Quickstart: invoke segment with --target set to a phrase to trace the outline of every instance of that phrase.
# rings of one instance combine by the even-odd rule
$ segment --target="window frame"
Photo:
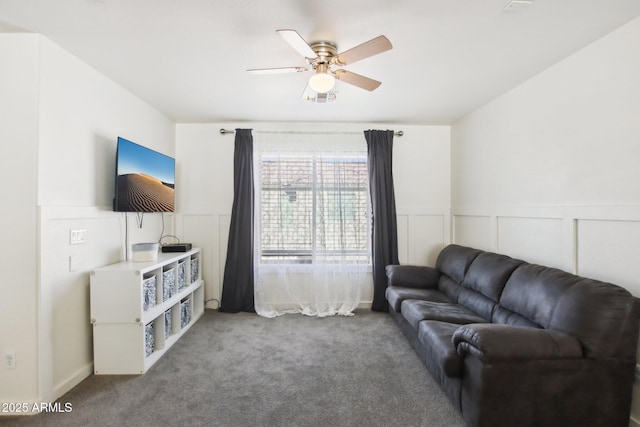
[[[259,240],[256,256],[257,262],[261,267],[291,265],[301,266],[338,265],[372,266],[371,240],[372,216],[367,167],[367,161],[366,152],[360,151],[339,152],[327,151],[290,151],[278,149],[260,152],[257,157],[258,183],[257,188],[259,195],[257,202],[258,211],[256,222],[259,226],[257,235]],[[265,187],[263,177],[263,164],[267,161],[281,162],[287,159],[296,160],[310,160],[311,166],[311,182],[292,189],[296,191],[309,191],[312,199],[310,232],[311,238],[310,247],[303,249],[264,249],[263,242],[263,195],[264,191],[285,192],[283,184],[279,187]],[[345,191],[345,188],[365,197],[365,230],[364,241],[366,245],[364,249],[324,249],[318,247],[318,200],[322,191]],[[318,162],[326,161],[343,163],[352,162],[358,163],[360,168],[364,167],[364,184],[354,185],[345,187],[333,185],[319,189],[318,180]],[[333,253],[337,257],[344,256],[364,257],[361,261],[347,261],[343,260],[321,261],[322,257]],[[279,257],[290,257],[291,259],[276,260]],[[265,261],[270,257],[274,257],[273,262]],[[302,257],[302,259],[292,259],[296,257]]]

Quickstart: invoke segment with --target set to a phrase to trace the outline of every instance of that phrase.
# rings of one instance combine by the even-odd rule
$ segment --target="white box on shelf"
[[[138,243],[132,245],[133,259],[134,262],[140,262],[153,261],[157,260],[158,256],[158,250],[159,246],[158,243]]]

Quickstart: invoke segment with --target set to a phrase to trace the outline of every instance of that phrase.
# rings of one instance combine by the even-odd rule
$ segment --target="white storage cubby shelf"
[[[94,359],[94,374],[143,374],[204,314],[204,289],[201,271],[200,249],[195,248],[187,252],[175,253],[160,253],[157,260],[146,262],[122,262],[93,270],[90,275],[90,306],[93,329]]]

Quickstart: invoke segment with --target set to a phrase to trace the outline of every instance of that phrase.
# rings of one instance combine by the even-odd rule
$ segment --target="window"
[[[260,159],[260,263],[265,264],[326,264],[339,263],[370,264],[369,240],[370,216],[366,154],[362,153],[338,155],[324,155],[320,153],[294,154],[283,156],[264,153]]]

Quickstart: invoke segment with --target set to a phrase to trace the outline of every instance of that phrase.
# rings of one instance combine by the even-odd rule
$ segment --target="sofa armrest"
[[[410,288],[437,288],[440,275],[439,271],[434,268],[423,266],[399,265],[386,265],[386,273],[388,286],[396,286]]]
[[[498,324],[471,324],[463,325],[455,331],[452,338],[454,346],[460,355],[469,354],[475,356],[484,362],[490,363],[494,362],[553,359],[579,358],[583,356],[582,347],[579,341],[574,337],[558,331]]]

